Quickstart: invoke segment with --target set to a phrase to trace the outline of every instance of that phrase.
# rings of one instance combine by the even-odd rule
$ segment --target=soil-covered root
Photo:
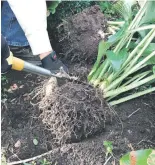
[[[86,82],[87,82],[87,77],[92,67],[93,66],[90,66],[85,64],[77,63],[79,64],[71,65],[69,69],[69,73],[72,77],[73,76],[77,77],[79,81]]]
[[[80,84],[73,82],[68,82],[60,87],[55,87],[49,88],[49,81],[48,83],[48,89],[52,89],[52,93],[48,92],[48,94],[43,97],[39,105],[42,112],[40,116],[43,122],[52,133],[56,143],[68,143],[80,141],[81,139],[86,138],[95,134],[103,130],[105,126],[106,116],[107,111],[108,113],[108,108],[100,92],[93,88],[88,85]]]
[[[56,49],[57,53],[61,55],[61,58],[63,58],[69,62],[78,62],[80,63],[84,61],[86,63],[90,64],[94,63],[95,60],[97,56],[97,52],[99,41],[100,41],[106,38],[105,34],[107,30],[107,23],[103,13],[100,11],[100,7],[96,5],[91,7],[84,10],[84,11],[73,16],[65,19],[58,27],[58,28],[57,32],[53,34],[52,38],[54,39],[54,43],[57,42],[55,49]]]

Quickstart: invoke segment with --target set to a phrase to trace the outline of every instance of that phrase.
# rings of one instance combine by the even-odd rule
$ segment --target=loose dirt
[[[99,5],[98,7],[97,5],[90,8],[84,10],[84,11],[64,20],[63,21],[57,28],[57,31],[52,34],[51,39],[53,46],[55,46],[55,50],[60,54],[61,58],[62,58],[68,62],[75,63],[80,62],[89,63],[89,64],[94,62],[97,56],[97,52],[98,46],[100,40],[105,39],[105,34],[107,27],[106,19],[105,18],[103,14],[100,10]]]
[[[104,164],[105,160],[105,153],[106,151],[103,145],[103,141],[113,141],[113,152],[116,158],[116,164],[118,164],[118,160],[122,154],[131,151],[131,146],[135,149],[150,148],[148,147],[155,148],[155,124],[154,120],[155,114],[155,105],[154,94],[148,95],[122,104],[110,110],[110,114],[113,114],[113,118],[109,118],[103,127],[100,127],[102,131],[97,132],[90,136],[84,138],[79,135],[78,143],[74,143],[74,138],[72,143],[68,141],[71,144],[62,144],[60,145],[55,143],[55,137],[50,128],[42,120],[43,111],[39,110],[38,105],[32,98],[31,92],[39,86],[40,86],[43,80],[33,75],[28,75],[28,77],[24,78],[27,75],[23,75],[16,72],[12,72],[7,75],[9,81],[8,85],[12,85],[16,81],[17,86],[24,85],[24,87],[15,91],[11,94],[7,94],[7,98],[2,105],[2,133],[1,137],[2,141],[2,147],[5,148],[7,160],[10,161],[29,158],[43,153],[53,149],[57,148],[57,151],[45,158],[47,158],[53,164],[57,162],[58,165],[82,164],[91,165],[89,164],[95,165]],[[33,139],[38,139],[38,145],[33,145]],[[21,142],[20,147],[16,148],[15,145],[17,141]],[[63,92],[65,97],[68,92],[61,90],[60,93]],[[84,94],[78,96],[78,99],[83,98]],[[63,109],[62,107],[59,112],[62,116]],[[138,109],[140,109],[135,114],[130,115]],[[111,159],[108,165],[112,164],[113,159]],[[63,86],[64,89],[68,89],[68,86]],[[2,88],[8,88],[8,86],[2,86]],[[64,98],[61,94],[58,98]],[[51,113],[51,105],[49,115],[53,115]],[[59,102],[63,105],[63,100]],[[99,105],[94,104],[97,108]],[[73,96],[73,100],[77,98]],[[78,91],[81,91],[80,87]],[[66,120],[64,124],[67,124]],[[55,107],[56,103],[54,103]]]

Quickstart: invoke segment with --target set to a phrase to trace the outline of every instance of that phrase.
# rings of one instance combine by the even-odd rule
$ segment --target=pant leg
[[[4,37],[1,35],[1,73],[5,73],[9,70],[11,70],[12,64],[10,64],[7,60],[7,59],[10,55],[10,51],[7,43]]]
[[[3,4],[2,8],[1,21],[1,32],[2,34],[6,39],[9,46],[28,46],[29,44],[23,30],[22,29],[19,24],[16,18],[7,1],[4,1]]]

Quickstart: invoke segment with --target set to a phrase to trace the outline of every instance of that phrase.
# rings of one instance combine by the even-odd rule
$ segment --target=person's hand
[[[10,58],[11,60],[11,53],[9,49],[9,47],[4,37],[1,35],[1,73],[4,74],[8,72],[10,69],[11,71],[12,64]]]
[[[68,68],[63,64],[61,60],[57,59],[57,57],[55,51],[52,51],[52,52],[41,54],[40,57],[42,64],[42,66],[46,69],[50,70],[56,73],[60,72],[61,69],[65,71],[67,74],[68,72]]]

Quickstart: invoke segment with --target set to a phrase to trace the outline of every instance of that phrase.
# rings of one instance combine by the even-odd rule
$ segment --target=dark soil
[[[7,75],[9,83],[6,85],[9,86],[15,83],[19,86],[24,84],[24,87],[15,91],[11,94],[7,94],[8,97],[6,98],[5,103],[2,103],[2,146],[6,152],[6,156],[8,161],[18,160],[17,156],[21,159],[29,158],[40,154],[52,149],[57,148],[56,152],[55,152],[47,157],[53,164],[56,162],[60,165],[68,165],[72,164],[74,165],[78,164],[95,165],[104,164],[105,160],[105,149],[103,145],[103,141],[113,141],[114,150],[113,151],[116,158],[120,158],[121,155],[131,150],[131,148],[127,145],[131,144],[134,149],[151,148],[155,148],[155,124],[154,120],[155,114],[155,103],[154,94],[144,96],[139,98],[122,104],[116,107],[109,113],[113,112],[114,116],[110,122],[108,121],[103,131],[85,139],[86,140],[81,139],[81,142],[68,144],[59,146],[55,144],[55,140],[53,135],[50,130],[48,130],[46,126],[39,117],[42,112],[38,110],[38,105],[34,105],[34,99],[33,101],[31,93],[35,88],[35,86],[40,86],[42,79],[33,75],[30,75],[25,78],[23,78],[27,75],[14,72],[12,72]],[[20,147],[15,147],[14,145],[19,139],[21,143]],[[39,144],[35,146],[33,142],[34,137],[38,140]],[[140,109],[136,113],[129,117],[136,109]],[[108,165],[111,165],[112,158]],[[2,86],[3,89],[8,87]],[[4,102],[4,98],[2,101]]]
[[[51,33],[52,43],[56,51],[60,55],[62,59],[66,60],[69,64],[69,62],[74,63],[80,62],[89,63],[89,64],[94,62],[97,56],[97,53],[99,41],[103,39],[99,33],[99,31],[102,31],[103,35],[106,31],[106,26],[107,26],[105,18],[103,14],[100,10],[99,5],[98,7],[97,5],[90,8],[84,10],[84,11],[73,16],[65,19],[57,28],[57,31],[52,34]]]
[[[7,76],[9,83],[6,85],[2,85],[2,89],[8,89],[11,84],[12,86],[15,82],[19,88],[21,85],[25,85],[23,87],[18,89],[12,93],[7,93],[4,95],[2,94],[2,124],[1,122],[2,128],[2,134],[1,138],[2,142],[2,146],[6,151],[7,156],[8,154],[8,159],[12,160],[13,158],[14,160],[14,154],[18,152],[18,156],[22,159],[26,157],[30,157],[33,154],[38,154],[47,151],[47,147],[43,141],[47,141],[46,131],[44,129],[43,124],[41,127],[40,122],[42,122],[38,119],[35,118],[38,117],[40,113],[37,107],[31,103],[32,99],[31,95],[30,94],[34,89],[34,88],[40,84],[40,78],[33,75],[28,74],[28,75],[13,71],[11,71]],[[18,140],[20,140],[22,146],[18,148],[13,147]],[[34,146],[33,141],[34,138],[36,138],[40,141],[38,146]],[[3,98],[6,94],[7,94],[7,98]],[[31,148],[32,145],[35,148]],[[24,149],[21,150],[21,147]]]

